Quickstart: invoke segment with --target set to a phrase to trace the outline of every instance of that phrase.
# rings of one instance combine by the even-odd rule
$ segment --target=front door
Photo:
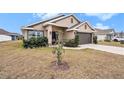
[[[55,44],[57,40],[57,32],[52,32],[52,44]]]

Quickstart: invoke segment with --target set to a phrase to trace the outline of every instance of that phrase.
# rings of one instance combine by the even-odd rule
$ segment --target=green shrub
[[[122,40],[121,39],[120,44],[124,44],[124,40]]]
[[[72,39],[66,42],[65,42],[64,46],[71,47],[78,47],[79,43],[79,36],[77,35],[76,34],[75,39]]]
[[[42,37],[37,37],[37,43],[36,41],[37,47],[42,47],[42,41],[43,43]]]
[[[71,47],[77,47],[77,46],[74,39],[69,40],[67,43],[66,41],[64,46]]]
[[[97,38],[97,36],[93,36],[93,43],[96,44],[98,43]]]
[[[34,37],[32,37],[28,40],[23,40],[23,47],[26,48],[31,48],[44,47],[48,45],[48,41],[47,37],[36,37],[38,38]]]
[[[75,38],[75,43],[77,47],[79,44],[79,35],[76,35]]]
[[[48,45],[48,41],[47,37],[42,37],[42,46],[47,46]]]
[[[37,46],[37,38],[33,37],[32,36],[29,40],[29,47],[32,48],[36,48]]]
[[[24,48],[28,48],[29,46],[29,42],[28,41],[23,39],[23,46]]]
[[[37,40],[37,47],[41,47],[46,46],[48,45],[48,41],[47,37],[38,37]]]

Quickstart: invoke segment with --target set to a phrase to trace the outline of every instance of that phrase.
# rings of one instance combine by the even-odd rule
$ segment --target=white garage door
[[[97,35],[97,40],[105,40],[106,39],[106,35]]]
[[[3,41],[7,41],[11,40],[11,36],[1,35],[0,36],[0,42]]]

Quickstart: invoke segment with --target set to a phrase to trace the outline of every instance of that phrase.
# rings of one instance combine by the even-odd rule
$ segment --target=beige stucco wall
[[[53,26],[52,25],[52,30],[55,31],[64,31],[65,29],[61,27]]]
[[[69,16],[71,17],[68,17],[64,19],[60,20],[56,22],[53,23],[56,23],[57,25],[64,26],[71,26],[76,24],[79,23],[73,16]],[[73,18],[73,23],[71,23],[71,18]]]
[[[69,39],[74,39],[75,38],[75,34],[74,33],[75,31],[68,31],[67,33],[67,30],[64,34],[63,38],[66,40]]]
[[[44,30],[43,24],[38,24],[31,27],[37,30]]]
[[[90,26],[86,23],[84,24],[83,24],[79,27],[77,28],[81,31],[91,32],[94,31],[90,28],[92,27],[88,27]],[[85,29],[85,25],[87,25],[87,29]]]
[[[25,40],[29,39],[28,38],[28,31],[23,29],[22,30],[22,34]]]

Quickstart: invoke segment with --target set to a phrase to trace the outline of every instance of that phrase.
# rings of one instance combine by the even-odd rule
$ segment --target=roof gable
[[[70,27],[80,23],[81,22],[74,15],[71,14],[71,15],[66,15],[62,17],[49,21],[43,24],[45,27],[46,25],[55,24],[61,27],[67,27],[68,29]],[[73,20],[71,21],[71,20]],[[72,21],[74,21],[72,22]]]
[[[60,18],[58,18],[54,20],[48,21],[51,22],[56,22],[62,20],[71,16],[80,23],[80,21],[77,17],[72,14],[68,15],[66,15]]]
[[[72,30],[78,30],[78,28],[85,24],[86,24],[90,27],[88,28],[92,28],[90,29],[94,31],[96,30],[88,23],[90,22],[85,21],[84,22],[77,24],[74,26],[70,27],[67,31]]]
[[[84,21],[86,22],[82,22],[82,24],[80,24],[75,28],[77,28],[83,25],[87,24],[90,29],[95,31],[95,29],[91,26],[92,25],[88,23],[90,22]]]

